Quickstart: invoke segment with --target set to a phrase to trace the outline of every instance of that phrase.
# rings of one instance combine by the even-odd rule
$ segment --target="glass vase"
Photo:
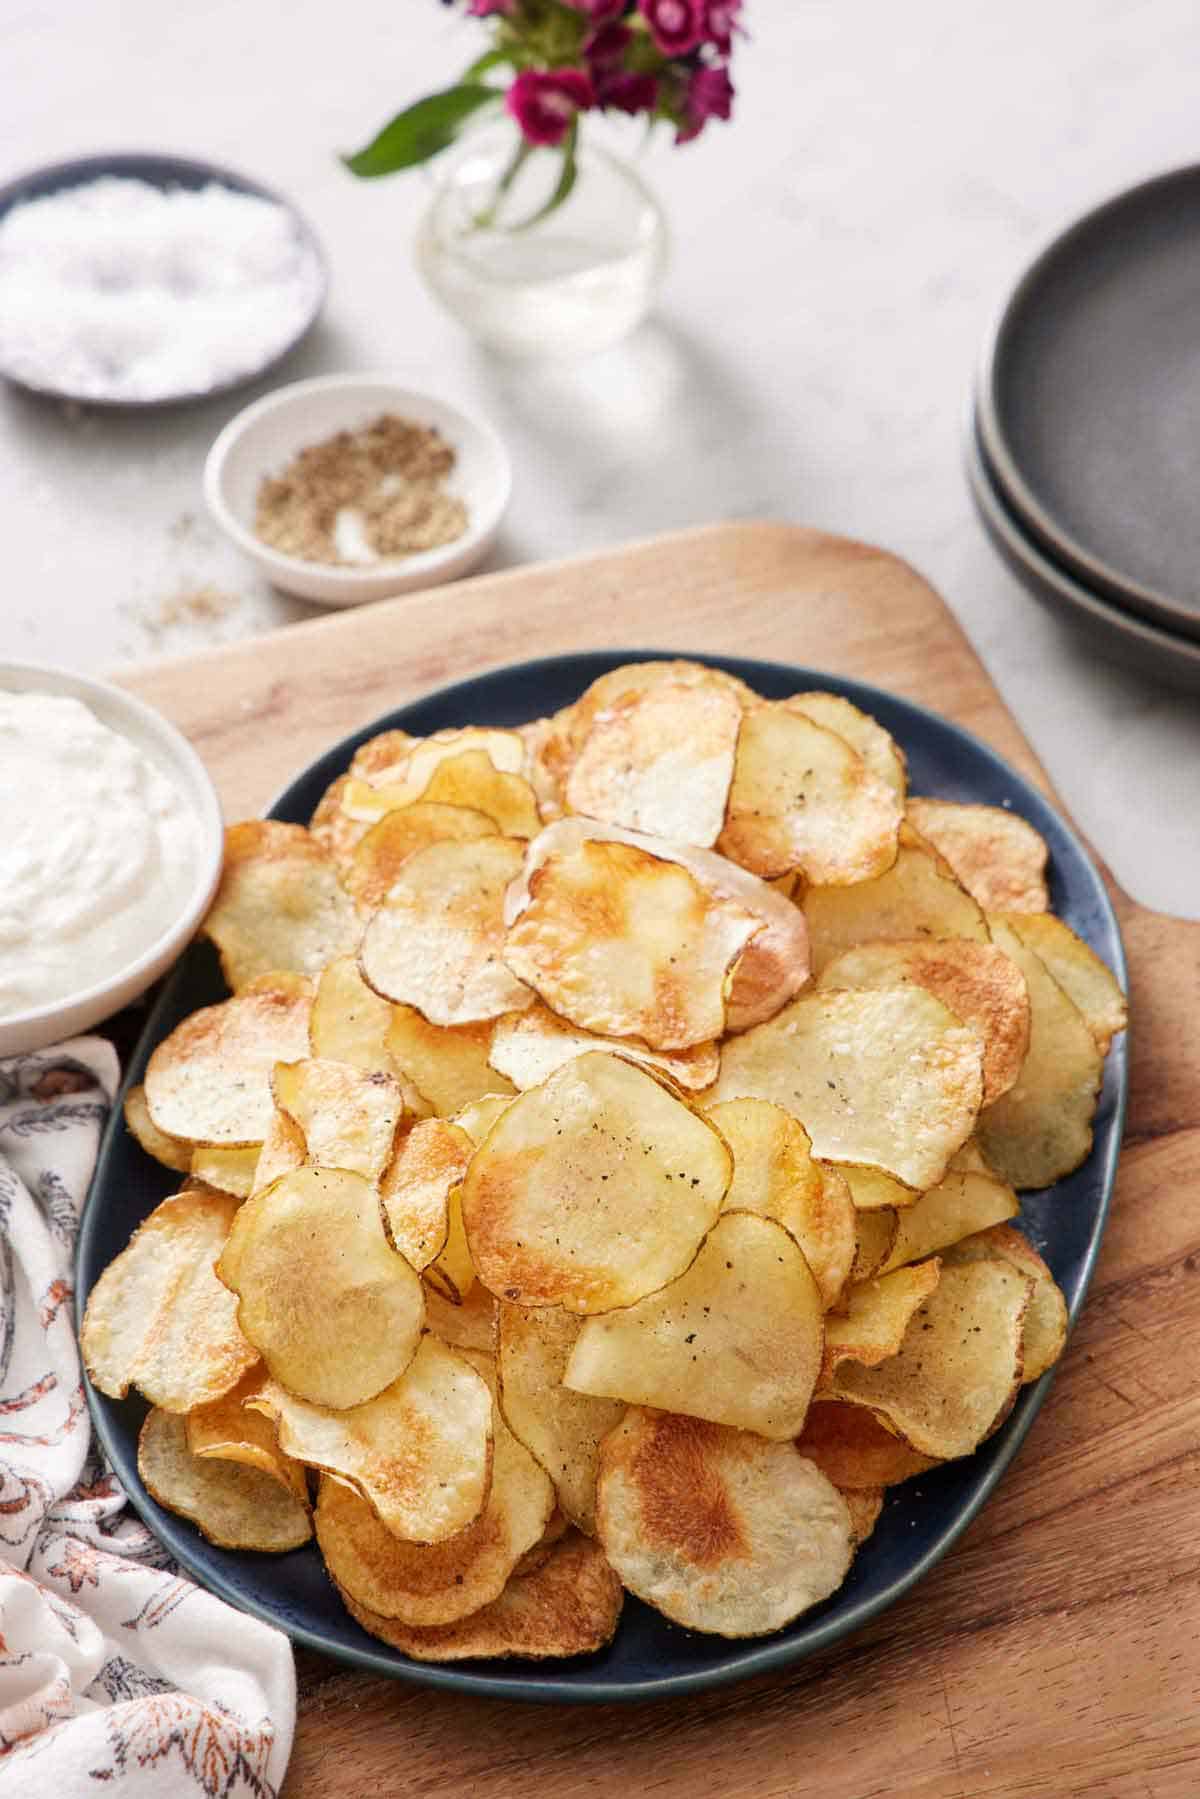
[[[584,141],[578,149],[576,178],[565,200],[546,209],[563,174],[561,151],[529,148],[519,155],[516,134],[501,129],[469,137],[456,153],[433,165],[438,183],[418,228],[416,263],[433,294],[477,339],[505,356],[524,358],[570,357],[601,350],[627,336],[647,314],[661,282],[667,258],[667,230],[662,210],[643,180],[624,160]]]

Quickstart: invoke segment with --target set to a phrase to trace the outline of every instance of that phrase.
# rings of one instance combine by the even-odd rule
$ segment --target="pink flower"
[[[733,35],[738,26],[743,0],[707,0],[705,23],[705,35],[726,57],[731,53]]]
[[[566,0],[566,3],[592,21],[593,25],[601,25],[620,16],[625,6],[625,0]]]
[[[600,106],[619,110],[631,114],[654,111],[658,100],[658,82],[655,76],[647,73],[624,72],[614,74],[597,87],[597,101]]]
[[[723,66],[700,65],[692,72],[684,99],[683,111],[686,122],[677,130],[676,143],[689,142],[699,135],[710,118],[729,119],[731,115],[734,90],[727,69]]]
[[[577,113],[594,105],[595,95],[589,76],[581,69],[563,68],[550,71],[525,70],[518,74],[507,91],[506,108],[516,120],[525,138],[534,145],[554,147],[562,143]]]
[[[468,16],[481,17],[488,17],[494,15],[512,15],[515,5],[515,0],[468,0],[467,9]]]
[[[658,49],[667,56],[683,54],[695,48],[703,37],[705,21],[705,0],[638,0],[639,9],[646,20],[651,35]]]
[[[643,111],[653,112],[657,104],[659,83],[657,77],[650,73],[630,71],[625,65],[625,56],[634,34],[622,24],[608,23],[593,33],[585,43],[584,50],[598,105],[603,108],[613,108],[632,114]]]

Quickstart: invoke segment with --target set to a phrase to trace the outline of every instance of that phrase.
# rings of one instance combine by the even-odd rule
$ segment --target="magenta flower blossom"
[[[708,0],[705,19],[705,35],[726,57],[732,53],[734,31],[738,28],[739,16],[742,9],[742,0]]]
[[[625,0],[566,0],[566,4],[592,21],[594,25],[602,25],[619,17],[625,9]]]
[[[676,142],[681,143],[690,141],[699,135],[710,118],[729,120],[735,91],[727,70],[724,66],[701,65],[692,72],[685,95],[683,109],[686,122],[677,131]]]
[[[639,9],[646,20],[651,35],[657,47],[664,55],[672,56],[683,54],[695,48],[703,39],[705,24],[705,0],[638,0]]]
[[[595,103],[595,93],[589,76],[580,69],[563,68],[550,71],[525,70],[518,74],[507,91],[506,106],[530,144],[554,148],[562,144],[578,112],[589,108]]]
[[[483,18],[495,15],[512,15],[515,9],[515,0],[468,0],[467,11],[468,15]]]

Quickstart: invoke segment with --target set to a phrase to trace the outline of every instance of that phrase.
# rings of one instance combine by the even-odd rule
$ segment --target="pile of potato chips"
[[[464,727],[417,740],[393,729],[364,743],[307,828],[255,820],[229,830],[225,874],[207,923],[233,996],[188,1017],[155,1051],[126,1114],[143,1148],[185,1177],[104,1273],[90,1296],[81,1339],[92,1382],[114,1397],[135,1386],[150,1403],[138,1460],[147,1489],[221,1546],[278,1552],[315,1540],[347,1608],[366,1629],[415,1658],[578,1655],[611,1639],[626,1589],[686,1627],[736,1638],[774,1631],[837,1590],[890,1485],[976,1449],[1063,1348],[1067,1309],[1049,1270],[1017,1229],[1017,1189],[1049,1186],[1087,1157],[1106,1047],[1126,1016],[1113,976],[1048,908],[1045,844],[1024,821],[1001,809],[908,797],[905,756],[876,721],[830,692],[766,702],[725,672],[684,662],[641,662],[607,672],[565,711],[516,730]]]

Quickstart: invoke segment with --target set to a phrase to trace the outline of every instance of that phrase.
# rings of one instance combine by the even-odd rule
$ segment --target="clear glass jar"
[[[455,154],[433,165],[439,181],[417,232],[416,263],[433,293],[478,339],[504,355],[525,358],[568,357],[603,349],[631,333],[651,307],[667,264],[667,230],[662,210],[648,188],[629,165],[601,148],[581,142],[575,182],[565,201],[536,218],[554,192],[563,170],[560,151],[531,149],[514,169],[515,132],[503,128],[468,137]]]

